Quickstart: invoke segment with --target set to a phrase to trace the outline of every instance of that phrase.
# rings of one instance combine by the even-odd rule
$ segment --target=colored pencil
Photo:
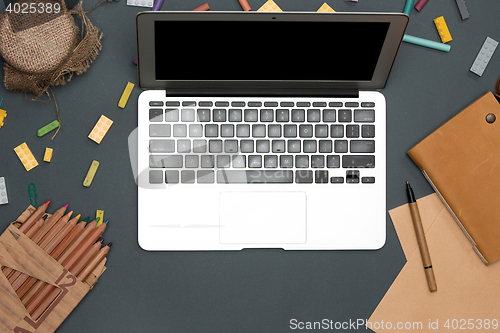
[[[97,253],[82,271],[78,274],[77,278],[81,281],[84,282],[93,271],[99,264],[107,255],[109,252],[110,248],[112,245],[111,241]]]
[[[34,242],[38,244],[41,239],[46,235],[58,220],[63,216],[68,205],[65,205],[59,209],[50,217],[49,217],[40,230],[36,233],[32,239],[33,241]]]
[[[47,208],[50,202],[50,200],[44,204],[40,206],[36,209],[34,213],[31,214],[28,218],[19,228],[20,231],[24,233],[31,228],[32,224],[33,225],[44,215]]]

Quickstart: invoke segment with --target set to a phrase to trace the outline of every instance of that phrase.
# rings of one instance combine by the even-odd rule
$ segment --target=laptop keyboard
[[[373,184],[376,178],[363,171],[375,167],[375,102],[305,101],[276,101],[170,100],[168,101],[149,101],[149,184],[178,183],[191,184],[298,183],[302,184],[325,183],[331,184],[348,183]]]

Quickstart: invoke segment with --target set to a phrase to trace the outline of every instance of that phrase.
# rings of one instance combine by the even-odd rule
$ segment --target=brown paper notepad
[[[408,154],[422,172],[471,243],[473,248],[486,265],[500,259],[500,105],[492,93],[487,93],[466,108],[431,134],[410,150]],[[491,113],[497,118],[492,124],[486,120],[492,118]]]

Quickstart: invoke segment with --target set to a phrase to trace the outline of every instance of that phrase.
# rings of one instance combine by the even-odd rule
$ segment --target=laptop
[[[385,86],[409,20],[405,14],[371,13],[249,12],[143,12],[136,16],[139,86],[144,89],[138,100],[138,173],[138,243],[145,250],[239,250],[247,248],[276,248],[288,250],[334,250],[379,249],[384,245],[386,236],[386,105],[384,96],[379,91]]]

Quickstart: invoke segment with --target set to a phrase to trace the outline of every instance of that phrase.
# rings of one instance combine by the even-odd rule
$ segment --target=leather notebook
[[[410,157],[422,172],[469,240],[472,244],[474,250],[485,264],[490,264],[500,258],[500,103],[490,91],[474,102],[440,127],[407,152]]]

